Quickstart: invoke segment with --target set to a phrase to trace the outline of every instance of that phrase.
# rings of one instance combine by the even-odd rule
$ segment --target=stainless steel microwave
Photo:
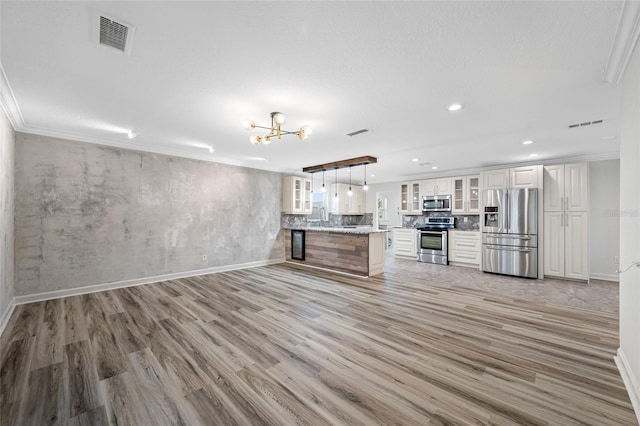
[[[442,195],[438,196],[422,196],[422,212],[451,212],[451,195]]]

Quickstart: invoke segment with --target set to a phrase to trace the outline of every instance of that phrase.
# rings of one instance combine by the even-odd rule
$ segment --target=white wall
[[[589,219],[589,252],[590,278],[617,281],[619,276],[615,272],[618,267],[614,262],[614,258],[619,258],[620,228],[619,206],[620,200],[620,160],[593,161],[588,164],[589,170],[590,214]]]
[[[624,75],[621,86],[622,99],[621,104],[620,157],[620,265],[624,269],[633,262],[640,260],[640,48],[636,45],[634,53]],[[640,268],[635,267],[620,275],[620,346],[616,360],[640,422]]]
[[[14,183],[15,177],[15,133],[12,126],[1,107],[0,110],[0,333],[4,327],[10,312],[10,308],[14,295],[14,209],[15,187]]]
[[[387,198],[388,220],[386,223],[382,223],[389,227],[396,226],[401,226],[402,220],[402,214],[398,213],[400,202],[400,182],[393,182],[391,183],[369,184],[369,188],[366,197],[366,213],[374,213],[374,225],[377,224],[376,220],[377,214],[376,205],[377,201],[376,194],[379,193]]]

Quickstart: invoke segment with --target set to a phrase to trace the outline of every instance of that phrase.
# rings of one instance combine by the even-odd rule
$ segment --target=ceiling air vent
[[[135,27],[122,22],[119,22],[110,17],[103,15],[99,15],[99,22],[98,41],[100,45],[109,46],[129,55],[134,31]]]
[[[359,129],[361,130],[352,131],[354,132],[347,133],[347,136],[354,136],[371,131],[368,129]]]
[[[600,124],[604,121],[601,119],[600,120],[590,121],[583,122],[579,123],[572,124],[567,127],[571,128],[576,128],[581,127],[598,124]]]

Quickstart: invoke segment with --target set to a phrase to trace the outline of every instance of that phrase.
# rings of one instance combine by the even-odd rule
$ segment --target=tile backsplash
[[[454,217],[454,225],[456,229],[465,230],[471,230],[480,231],[480,215],[453,215],[443,212],[432,212],[419,215],[403,215],[402,222],[402,227],[416,228],[424,226],[426,218],[430,216],[437,217]],[[467,222],[464,221],[466,217]]]
[[[362,215],[343,215],[328,213],[328,221],[322,221],[322,226],[360,226],[373,225],[373,213],[366,213]],[[283,214],[281,218],[281,228],[302,228],[306,227],[311,223],[309,215],[303,215]]]

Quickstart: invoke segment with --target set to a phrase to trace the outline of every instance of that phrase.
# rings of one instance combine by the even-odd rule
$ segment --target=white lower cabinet
[[[480,263],[481,247],[481,236],[479,231],[473,231],[449,230],[448,235],[448,257],[450,263],[457,264],[464,266],[478,267]]]
[[[544,212],[544,276],[551,276],[584,280],[589,280],[588,249],[588,212]]]
[[[417,230],[413,228],[393,228],[394,235],[393,239],[394,245],[394,255],[398,257],[410,257],[415,259],[417,255]]]

